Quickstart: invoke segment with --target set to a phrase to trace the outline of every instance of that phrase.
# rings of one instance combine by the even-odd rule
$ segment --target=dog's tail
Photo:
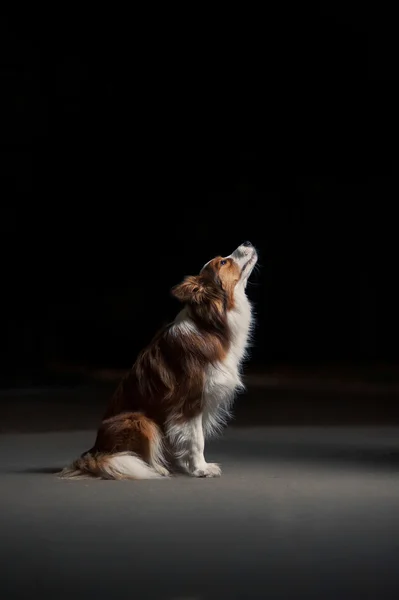
[[[97,478],[118,480],[127,479],[139,480],[164,478],[167,472],[163,474],[153,468],[136,455],[129,452],[120,452],[112,454],[92,453],[89,452],[73,462],[69,467],[67,467],[60,472],[59,477],[65,479]]]
[[[163,445],[162,434],[156,423],[142,414],[133,412],[120,414],[103,421],[99,429],[94,447],[72,463],[58,475],[62,478],[74,479],[91,477],[106,479],[147,479],[164,478],[169,474],[166,468]]]

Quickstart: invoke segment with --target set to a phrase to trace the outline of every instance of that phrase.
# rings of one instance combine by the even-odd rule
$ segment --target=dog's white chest
[[[231,342],[229,350],[224,360],[207,368],[204,389],[205,410],[204,415],[204,426],[209,434],[218,428],[219,424],[222,425],[228,415],[229,407],[236,391],[243,387],[240,372],[240,366],[245,355],[248,344],[252,321],[250,304],[244,292],[236,304],[236,308],[231,311],[228,316],[231,335]]]
[[[205,393],[219,393],[222,397],[224,392],[233,391],[237,387],[241,387],[240,370],[240,365],[245,355],[248,343],[251,323],[251,309],[248,301],[245,297],[246,302],[242,302],[237,308],[230,312],[228,317],[231,333],[231,342],[230,347],[224,360],[208,367],[206,375]]]

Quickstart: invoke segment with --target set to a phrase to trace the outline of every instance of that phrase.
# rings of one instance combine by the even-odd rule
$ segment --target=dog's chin
[[[244,280],[248,280],[248,279],[252,272],[258,259],[258,256],[255,250],[254,250],[251,257],[249,258],[242,268],[241,273],[241,279]]]

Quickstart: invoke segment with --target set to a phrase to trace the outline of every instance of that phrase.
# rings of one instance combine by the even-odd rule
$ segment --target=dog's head
[[[190,305],[217,304],[220,310],[224,309],[229,310],[235,306],[235,296],[237,292],[244,292],[249,277],[258,259],[257,253],[253,245],[247,241],[242,244],[231,254],[225,257],[217,256],[205,264],[198,275],[186,277],[183,282],[172,289],[172,294],[182,302]]]

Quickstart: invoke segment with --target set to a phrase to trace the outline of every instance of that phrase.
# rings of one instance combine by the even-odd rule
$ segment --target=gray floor
[[[61,481],[52,473],[91,445],[95,431],[22,434],[5,434],[0,437],[0,532],[1,564],[0,597],[5,600],[16,598],[115,598],[122,597],[192,600],[250,598],[301,598],[322,600],[399,599],[399,428],[301,427],[230,427],[222,438],[208,445],[208,459],[222,463],[223,478],[196,480],[184,477],[149,482]]]

